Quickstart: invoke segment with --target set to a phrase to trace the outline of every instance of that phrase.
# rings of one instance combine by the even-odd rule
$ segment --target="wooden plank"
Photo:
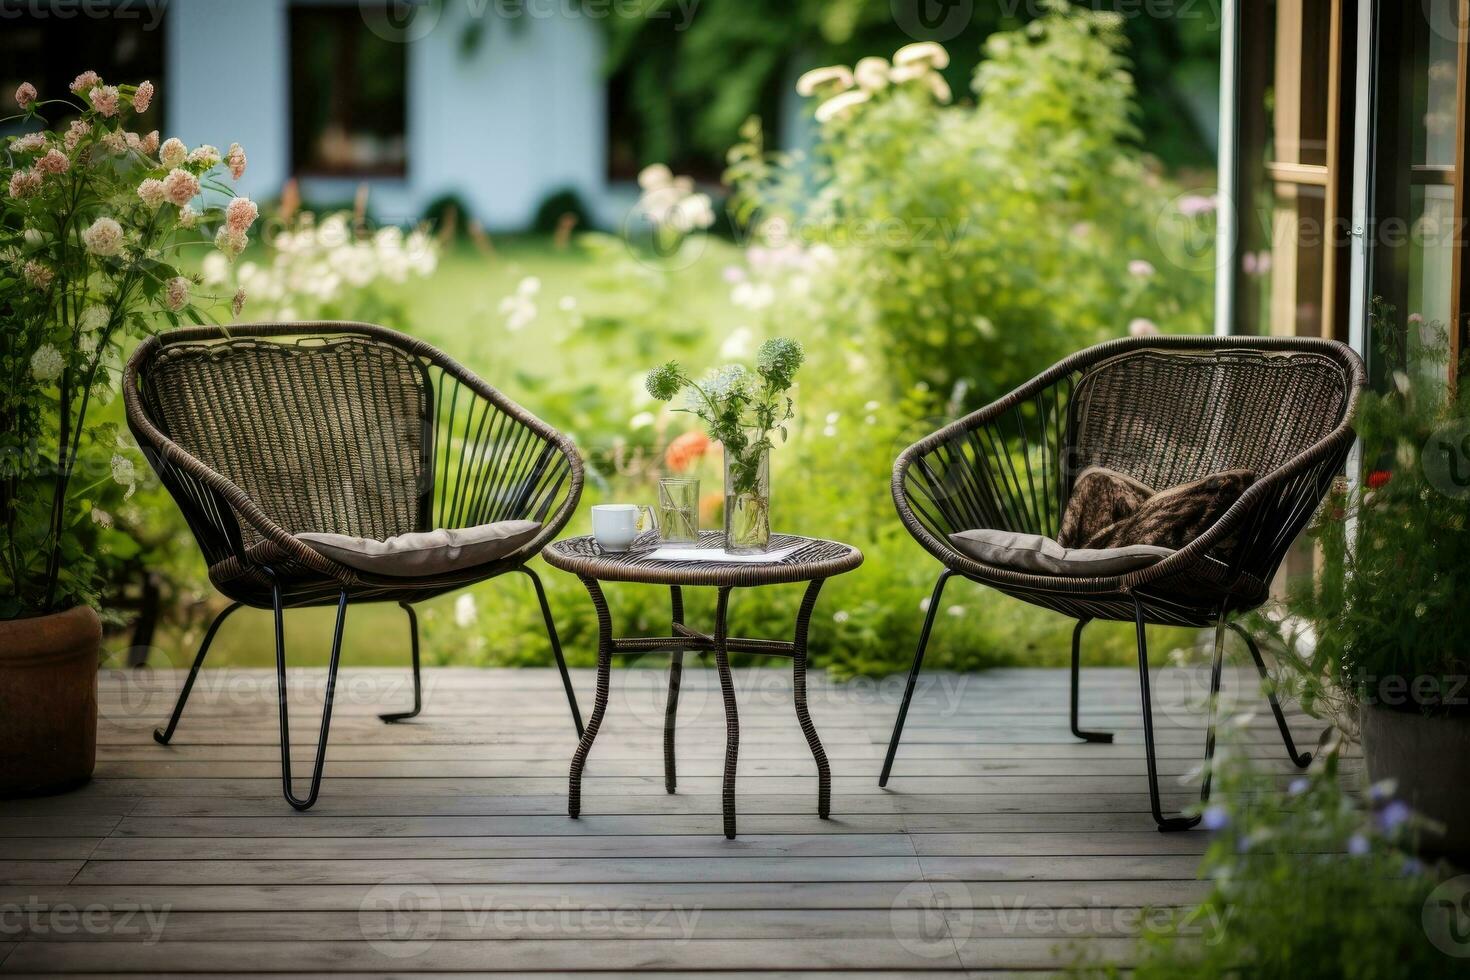
[[[73,880],[84,864],[84,860],[0,860],[0,885],[51,884],[67,883]]]
[[[684,882],[909,881],[921,876],[919,861],[908,857],[781,858],[705,858],[612,859],[584,858],[438,860],[434,859],[324,860],[254,860],[90,861],[74,876],[77,884],[309,884],[378,883],[395,876],[415,875],[432,881],[461,883]]]
[[[220,942],[108,943],[25,942],[18,945],[5,965],[7,970],[162,972],[193,969],[208,963],[248,966],[261,973],[288,970],[315,972],[385,971],[394,973],[417,970],[474,971],[491,962],[504,971],[603,969],[689,972],[704,969],[760,969],[771,962],[772,947],[763,940],[661,941],[601,943],[531,939],[471,941],[339,942],[272,943]],[[782,942],[779,953],[787,969],[902,969],[960,965],[953,943],[946,937],[898,943],[890,939],[799,939]],[[1046,964],[1053,940],[1010,940],[1006,960],[1034,965]]]
[[[489,883],[431,882],[441,907],[520,909],[606,907],[637,909],[702,908],[708,910],[745,909],[886,909],[913,899],[914,881],[864,881],[859,888],[848,882],[705,882]],[[365,904],[383,897],[382,882],[348,884],[246,885],[151,884],[0,887],[0,901],[8,904],[81,905],[143,907],[202,912],[359,911]],[[1004,912],[1019,907],[1133,907],[1189,905],[1198,901],[1209,891],[1208,882],[1177,880],[1131,881],[1077,881],[1073,880],[1008,882],[951,880],[944,897],[953,906]]]
[[[630,836],[476,837],[472,836],[422,837],[111,838],[100,845],[91,856],[94,861],[154,861],[176,859],[179,854],[208,853],[215,860],[392,860],[430,857],[436,859],[532,858],[545,859],[628,858],[668,859],[709,858],[913,857],[915,848],[906,834],[744,834],[734,842],[706,833],[686,835]]]
[[[91,855],[102,841],[102,837],[0,837],[0,861],[21,859],[28,860],[54,860],[77,859],[84,860]]]

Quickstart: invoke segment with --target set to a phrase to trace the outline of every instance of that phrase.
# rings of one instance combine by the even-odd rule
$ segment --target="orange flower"
[[[672,472],[681,473],[686,471],[707,453],[712,442],[704,432],[696,430],[682,434],[670,442],[665,452],[665,463]]]

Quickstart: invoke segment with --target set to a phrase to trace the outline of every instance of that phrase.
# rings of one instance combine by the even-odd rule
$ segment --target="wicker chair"
[[[1365,379],[1362,361],[1345,345],[1321,339],[1173,337],[1118,340],[1077,353],[991,405],[941,429],[902,452],[893,468],[892,493],[902,522],[919,543],[944,566],[933,591],[880,779],[886,786],[945,583],[955,574],[1078,620],[1072,637],[1070,722],[1073,734],[1087,742],[1111,742],[1112,734],[1082,731],[1078,724],[1079,653],[1082,630],[1093,619],[1135,622],[1145,743],[1152,812],[1161,830],[1188,830],[1201,818],[1163,815],[1159,795],[1145,625],[1162,624],[1216,628],[1202,800],[1209,799],[1209,765],[1214,749],[1213,699],[1220,687],[1224,631],[1229,628],[1244,638],[1264,681],[1267,672],[1256,644],[1230,617],[1261,606],[1278,566],[1340,472],[1355,436],[1350,426]],[[948,535],[971,528],[1056,536],[1076,475],[1091,465],[1103,465],[1161,489],[1234,467],[1251,468],[1258,479],[1214,524],[1171,556],[1149,567],[1107,578],[1052,577],[983,564],[954,549]],[[1311,754],[1298,754],[1274,693],[1269,700],[1292,762],[1305,767]]]
[[[387,723],[414,717],[422,707],[416,603],[512,571],[531,578],[579,736],[582,722],[542,583],[526,563],[562,530],[577,505],[584,475],[573,444],[432,346],[379,326],[323,322],[186,328],[144,341],[126,365],[124,393],[128,425],[193,530],[213,583],[232,602],[209,626],[165,730],[154,731],[157,742],[169,743],[214,636],[225,619],[242,605],[274,610],[283,792],[297,810],[309,809],[319,794],[347,604],[392,601],[409,615],[414,693],[412,710],[380,716]],[[340,564],[293,535],[310,530],[382,540],[409,532],[523,519],[543,524],[535,538],[504,558],[447,573],[415,577],[374,575]],[[306,797],[293,794],[285,681],[284,609],[336,604],[337,612],[315,765]]]

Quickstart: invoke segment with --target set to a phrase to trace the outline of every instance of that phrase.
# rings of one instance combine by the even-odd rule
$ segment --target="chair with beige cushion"
[[[372,325],[330,322],[186,328],[145,340],[130,359],[123,379],[127,419],[139,445],[179,505],[203,553],[211,581],[231,602],[209,626],[166,728],[154,733],[160,744],[170,741],[211,642],[223,621],[241,605],[274,610],[277,681],[285,692],[284,610],[335,604],[337,615],[315,764],[306,797],[293,793],[286,698],[280,697],[282,779],[285,798],[296,809],[308,809],[318,798],[347,605],[395,601],[409,614],[414,700],[411,710],[381,716],[387,723],[412,718],[422,707],[416,603],[512,571],[532,581],[578,734],[582,723],[542,584],[527,562],[564,527],[577,505],[583,480],[580,459],[571,442],[445,355],[417,339]]]
[[[1263,604],[1273,575],[1341,470],[1354,438],[1351,424],[1365,379],[1362,361],[1344,344],[1314,338],[1158,337],[1118,340],[1077,353],[993,404],[943,428],[902,452],[895,465],[891,489],[901,518],[912,535],[943,566],[931,598],[880,780],[888,780],[943,588],[955,574],[1076,619],[1072,645],[1070,718],[1073,734],[1088,742],[1111,742],[1112,734],[1082,731],[1077,722],[1081,631],[1094,618],[1135,623],[1145,743],[1152,813],[1161,830],[1188,830],[1200,817],[1164,816],[1159,798],[1145,625],[1159,624],[1215,628],[1211,699],[1220,684],[1224,630],[1242,635],[1264,680],[1265,667],[1255,643],[1231,618]],[[1274,694],[1270,704],[1293,762],[1304,767],[1311,755],[1297,753]],[[1202,800],[1208,798],[1215,723],[1210,710]]]

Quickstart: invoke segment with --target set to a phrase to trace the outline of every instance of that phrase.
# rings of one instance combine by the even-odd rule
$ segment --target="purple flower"
[[[1371,847],[1369,841],[1365,836],[1359,833],[1352,835],[1348,842],[1347,849],[1349,854],[1359,857],[1365,856],[1370,853]]]
[[[1422,873],[1424,865],[1416,858],[1412,857],[1408,857],[1404,859],[1402,866],[1402,872],[1405,877],[1411,877]]]
[[[1310,783],[1308,779],[1304,777],[1300,777],[1295,779],[1289,784],[1288,791],[1291,795],[1300,795],[1304,793],[1308,790]]]
[[[1196,217],[1216,210],[1217,204],[1214,196],[1196,195],[1188,195],[1179,199],[1177,207],[1180,213],[1187,217]]]
[[[1378,821],[1381,828],[1385,833],[1392,832],[1411,818],[1412,812],[1408,805],[1399,800],[1393,800],[1386,804],[1378,813]]]
[[[1380,804],[1389,801],[1392,797],[1396,787],[1394,779],[1377,781],[1369,787],[1369,799],[1375,804]]]
[[[1204,810],[1202,817],[1202,824],[1206,830],[1217,831],[1224,829],[1229,823],[1229,813],[1223,806],[1213,805]]]

